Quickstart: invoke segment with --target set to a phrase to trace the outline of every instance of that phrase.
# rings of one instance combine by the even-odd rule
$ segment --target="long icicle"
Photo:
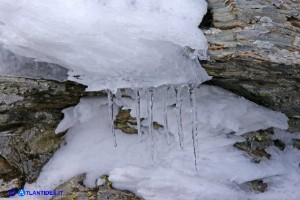
[[[154,142],[153,125],[153,89],[149,89],[147,92],[147,96],[148,112],[148,120],[149,132],[151,139],[151,155],[152,165],[153,167],[154,159]]]
[[[111,125],[111,130],[113,137],[113,143],[116,148],[117,145],[116,136],[114,126],[114,108],[113,110],[114,106],[113,108],[114,98],[112,92],[109,90],[107,90],[108,100],[109,110],[109,114]]]
[[[197,115],[196,105],[195,92],[195,88],[193,85],[189,85],[188,87],[190,100],[192,110],[191,114],[192,126],[192,135],[194,154],[194,158],[195,166],[197,173],[199,170],[199,162],[198,164],[199,158],[198,140],[198,136]]]
[[[141,125],[140,110],[140,90],[138,89],[137,88],[136,93],[135,105],[136,107],[136,115],[137,127],[138,133],[140,140],[141,143],[143,141],[142,134]]]
[[[169,91],[170,86],[168,85],[166,88],[166,93],[164,97],[164,122],[165,130],[167,137],[167,142],[169,146],[170,144],[170,136],[168,124],[168,107],[167,103]]]
[[[179,87],[175,88],[176,98],[176,114],[178,130],[179,143],[182,150],[184,148],[183,143],[183,135],[182,118],[182,100],[181,96],[182,86],[177,86]]]

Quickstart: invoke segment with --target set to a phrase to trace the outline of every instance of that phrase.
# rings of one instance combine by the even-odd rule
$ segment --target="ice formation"
[[[205,58],[207,46],[206,39],[198,27],[207,8],[205,0],[103,0],[49,0],[45,1],[35,0],[0,0],[0,44],[16,54],[42,61],[59,64],[69,69],[69,79],[88,85],[88,90],[96,90],[109,88],[113,90],[126,87],[137,88],[162,85],[170,83],[179,84],[190,82],[201,83],[209,78],[198,62],[198,58]]]
[[[67,69],[55,64],[48,63],[35,61],[35,59],[17,55],[5,48],[0,44],[0,75],[3,76],[13,76],[33,78],[43,78],[53,80],[63,81],[67,79]]]
[[[195,167],[198,172],[199,169],[198,163],[199,161],[199,156],[198,143],[198,127],[197,110],[196,99],[195,95],[196,89],[194,86],[190,85],[188,87],[189,92],[189,96],[191,105],[191,112],[192,130],[192,136],[194,152]]]
[[[148,131],[147,132],[151,138],[151,142],[152,146],[151,151],[151,155],[152,162],[154,157],[154,147],[153,122],[153,91],[160,91],[163,101],[163,113],[162,113],[165,130],[167,137],[168,145],[170,145],[170,137],[168,119],[168,113],[169,107],[168,103],[169,97],[169,91],[171,87],[174,92],[176,101],[175,101],[177,128],[177,132],[180,149],[184,149],[184,139],[182,119],[182,106],[183,100],[182,95],[182,91],[185,87],[184,85],[180,85],[175,88],[169,84],[165,86],[161,86],[155,90],[152,88],[144,89],[146,93],[147,105]],[[196,103],[195,90],[198,88],[194,85],[190,84],[187,87],[189,92],[189,96],[191,111],[191,121],[192,129],[191,133],[193,142],[195,165],[196,170],[198,171],[198,134],[198,130],[197,107]],[[140,142],[143,142],[143,132],[141,126],[141,93],[142,89],[135,89],[133,95],[135,107],[136,125],[137,131],[140,138]],[[114,146],[117,146],[117,140],[115,131],[114,118],[114,99],[117,99],[113,96],[120,96],[118,95],[113,95],[109,89],[107,92],[108,96],[109,114],[110,123]],[[161,91],[166,91],[163,95]],[[121,97],[118,97],[119,102]]]
[[[140,113],[140,90],[136,90],[135,102],[136,108],[135,107],[136,111],[136,116],[137,126],[138,134],[140,138],[141,143],[143,139],[142,138],[141,122]]]
[[[25,61],[32,65],[37,61],[42,61],[59,64],[70,69],[69,74],[69,79],[88,85],[90,90],[107,89],[109,106],[109,115],[114,146],[117,146],[117,140],[114,128],[114,94],[118,88],[130,87],[136,89],[136,109],[138,133],[142,142],[142,135],[140,115],[140,95],[139,91],[143,88],[149,88],[147,93],[148,103],[148,133],[153,137],[152,113],[153,97],[152,91],[154,87],[171,84],[176,94],[176,112],[179,142],[181,148],[183,149],[184,138],[182,123],[182,104],[181,91],[184,84],[193,84],[197,85],[210,78],[199,64],[199,59],[205,59],[207,46],[206,40],[198,27],[201,20],[206,11],[206,2],[202,0],[151,0],[147,1],[137,0],[124,0],[120,1],[114,0],[67,0],[62,2],[57,0],[50,0],[44,3],[38,0],[24,1],[0,0],[0,41],[1,47],[6,48],[13,52],[16,58],[12,63],[19,63],[23,66]],[[1,70],[13,69],[12,64],[4,61]],[[164,107],[165,126],[168,126],[168,108]],[[22,74],[26,76],[25,70],[22,71],[22,67],[17,67]],[[193,136],[197,135],[194,125]],[[1,61],[8,57],[3,54]],[[22,57],[15,54],[17,54],[31,58]],[[166,129],[167,135],[169,135],[168,129]],[[152,146],[154,151],[154,141]]]
[[[109,118],[110,122],[111,130],[113,137],[113,142],[114,146],[117,146],[117,142],[116,137],[114,123],[114,98],[112,92],[109,90],[107,90],[108,101],[109,113]]]
[[[59,64],[69,69],[69,79],[88,85],[89,90],[108,89],[109,115],[114,146],[118,145],[114,127],[114,94],[118,88],[136,88],[136,100],[137,128],[142,142],[141,121],[139,115],[140,111],[140,96],[139,91],[143,88],[150,88],[147,93],[148,99],[149,126],[148,133],[153,136],[153,130],[151,117],[152,109],[152,88],[164,85],[171,84],[177,96],[176,109],[179,142],[182,149],[184,141],[182,126],[182,108],[181,90],[184,84],[193,84],[197,85],[210,78],[199,64],[199,59],[205,59],[207,46],[206,40],[198,26],[206,10],[206,2],[202,0],[151,0],[147,1],[139,0],[68,0],[64,1],[52,0],[42,2],[38,0],[24,1],[0,0],[0,49],[8,49],[15,58],[12,62],[8,62],[10,55],[2,54],[0,61],[4,61],[0,68],[3,72],[12,69],[17,69],[21,75],[26,76],[26,68],[22,67],[27,63],[32,66],[39,61]],[[166,127],[168,122],[167,106],[164,113]],[[33,70],[38,73],[39,69]]]
[[[84,182],[87,187],[95,187],[96,179],[107,173],[115,188],[130,190],[147,200],[217,199],[221,197],[225,200],[247,199],[252,200],[294,199],[300,194],[298,189],[299,185],[300,175],[298,166],[300,157],[299,153],[289,145],[291,141],[291,135],[278,130],[276,134],[287,144],[286,151],[280,151],[276,147],[267,149],[272,155],[272,159],[263,161],[259,164],[253,163],[242,153],[233,148],[233,144],[244,139],[238,135],[251,131],[273,127],[284,129],[287,128],[287,118],[283,114],[266,109],[224,90],[209,86],[202,86],[191,91],[184,87],[182,91],[182,122],[184,138],[184,149],[180,149],[176,115],[176,96],[174,90],[170,89],[167,100],[170,144],[168,145],[168,137],[165,132],[165,128],[153,129],[153,135],[148,135],[148,117],[146,91],[140,91],[140,117],[146,119],[142,121],[143,137],[143,143],[140,143],[140,136],[136,134],[124,134],[119,130],[115,130],[118,141],[117,147],[113,147],[110,123],[109,118],[103,117],[108,115],[107,98],[83,98],[77,106],[64,110],[65,117],[58,127],[57,132],[69,129],[66,135],[66,144],[61,147],[44,167],[37,181],[31,185],[27,184],[25,189],[51,189],[79,174],[86,173],[88,178]],[[161,98],[166,94],[166,88],[162,87],[153,91],[153,121],[164,124],[164,103]],[[196,105],[198,135],[199,139],[198,173],[195,169],[191,116],[195,117],[191,109],[191,99]],[[242,184],[255,179],[263,179],[269,184],[268,191],[262,194],[256,194],[242,189]],[[131,110],[131,114],[134,118],[136,113],[135,91],[128,90],[126,97],[115,99],[115,106]],[[155,146],[153,155],[152,140]],[[292,136],[300,138],[299,133]],[[236,135],[228,134],[235,131]]]
[[[213,195],[231,199],[247,196],[251,199],[257,197],[236,189],[238,185],[255,179],[270,177],[270,181],[275,180],[277,175],[288,177],[282,183],[273,184],[272,192],[258,197],[263,199],[281,196],[292,198],[291,190],[300,195],[295,188],[300,176],[296,169],[299,156],[291,149],[286,149],[292,157],[285,157],[285,152],[275,152],[275,159],[259,166],[249,162],[246,158],[232,150],[232,144],[240,139],[238,135],[251,131],[271,127],[287,129],[287,118],[282,114],[268,110],[222,90],[211,87],[195,87],[210,78],[197,61],[206,58],[207,43],[201,31],[197,28],[206,10],[206,0],[46,0],[0,0],[0,73],[6,75],[29,76],[34,72],[37,77],[64,79],[66,70],[57,67],[55,63],[69,69],[69,79],[88,85],[88,90],[108,89],[108,99],[98,98],[83,98],[77,107],[64,110],[65,119],[59,124],[56,131],[61,132],[69,129],[66,137],[67,145],[61,147],[44,168],[36,183],[31,185],[27,184],[26,188],[41,189],[53,189],[63,182],[81,173],[87,173],[86,186],[95,187],[95,180],[104,174],[109,174],[114,186],[121,189],[128,189],[147,199],[207,199]],[[114,117],[119,106],[131,109],[131,115],[137,118],[138,135],[126,135],[114,129]],[[130,98],[122,98],[115,94],[118,88],[133,88]],[[153,128],[153,122],[158,122],[165,127],[158,130]],[[236,136],[229,139],[227,133],[235,132]],[[282,160],[289,162],[290,166],[282,165]]]

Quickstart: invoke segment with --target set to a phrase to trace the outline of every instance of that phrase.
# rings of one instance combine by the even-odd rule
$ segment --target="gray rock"
[[[283,1],[274,0],[272,1],[250,0],[208,0],[209,11],[207,15],[200,26],[204,31],[209,43],[209,51],[210,61],[201,61],[202,66],[214,77],[208,84],[216,85],[229,90],[263,106],[285,113],[289,118],[290,131],[300,131],[300,89],[300,47],[299,43],[300,27],[300,1],[289,0]]]
[[[283,141],[279,139],[274,139],[276,140],[273,140],[275,146],[282,151],[285,149],[286,145]]]
[[[63,134],[58,135],[54,133],[55,128],[63,117],[62,109],[75,105],[79,102],[79,99],[83,94],[85,86],[71,82],[63,82],[31,79],[10,77],[0,77],[0,181],[2,181],[0,195],[5,196],[4,189],[20,188],[25,181],[30,183],[35,181],[39,174],[42,167],[52,156],[56,149],[58,149],[63,140]]]
[[[263,181],[264,180],[258,179],[256,180],[254,180],[243,183],[238,185],[239,188],[246,191],[247,192],[249,192],[262,193],[266,191],[268,187],[268,184]]]
[[[300,150],[300,139],[293,139],[293,147]]]
[[[250,182],[252,186],[253,190],[254,191],[258,193],[262,193],[265,192],[268,186],[266,182],[265,184],[262,180],[254,180]]]
[[[51,199],[54,200],[68,200],[72,199],[81,200],[138,200],[142,199],[138,197],[132,193],[131,192],[118,190],[111,187],[111,181],[108,185],[106,181],[106,183],[95,188],[96,189],[92,189],[86,188],[83,184],[83,182],[85,178],[85,174],[83,174],[73,178],[59,186],[54,190],[59,191],[63,191],[63,194],[59,196],[55,196]]]
[[[245,138],[245,141],[240,142],[236,142],[233,146],[240,150],[245,152],[249,156],[250,156],[255,163],[260,163],[260,161],[266,158],[266,159],[270,159],[271,158],[271,154],[270,154],[265,150],[269,148],[269,147],[274,146],[278,148],[278,149],[282,151],[286,148],[286,144],[281,140],[277,138],[275,138],[273,128],[268,129],[255,131],[246,133],[242,136]]]

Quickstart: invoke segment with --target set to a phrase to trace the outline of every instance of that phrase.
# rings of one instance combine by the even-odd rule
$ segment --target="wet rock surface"
[[[122,191],[114,189],[111,185],[112,183],[108,181],[107,176],[102,177],[104,180],[102,185],[100,185],[93,189],[86,188],[83,184],[84,178],[85,180],[85,175],[83,174],[73,178],[65,183],[61,185],[56,188],[56,191],[63,191],[63,195],[53,197],[52,200],[107,200],[140,200],[142,199],[138,197],[132,193],[127,191]]]
[[[262,193],[265,192],[268,186],[266,182],[265,184],[262,180],[254,180],[250,182],[251,185],[253,190],[258,193]]]
[[[245,152],[249,156],[252,158],[255,163],[259,163],[261,160],[265,159],[269,159],[272,157],[271,156],[266,150],[267,147],[274,145],[274,143],[271,137],[274,133],[272,129],[268,129],[264,130],[261,130],[253,132],[250,132],[242,136],[246,139],[245,140],[244,142],[238,142],[234,144],[234,148],[235,147],[240,150]]]
[[[300,131],[300,25],[300,1],[296,0],[277,1],[245,0],[208,0],[208,13],[200,26],[203,30],[209,42],[209,51],[210,61],[202,61],[201,63],[208,73],[214,77],[209,83],[229,90],[259,104],[277,111],[285,113],[289,118],[290,131]]]
[[[58,149],[63,140],[63,134],[56,135],[54,131],[57,125],[63,117],[62,109],[75,105],[79,102],[79,98],[83,95],[84,86],[71,82],[62,82],[11,77],[0,77],[0,169],[0,196],[7,196],[7,190],[12,189],[17,189],[23,186],[25,182],[34,182],[44,164],[49,160],[56,149]]]

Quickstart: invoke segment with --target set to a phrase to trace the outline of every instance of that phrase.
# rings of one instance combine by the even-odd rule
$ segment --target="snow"
[[[199,164],[199,172],[195,170],[191,129],[191,106],[187,88],[183,88],[182,99],[182,120],[184,140],[184,149],[180,149],[177,131],[176,109],[173,105],[176,101],[175,92],[170,90],[168,100],[168,116],[170,136],[170,142],[168,146],[167,135],[164,129],[153,129],[154,141],[154,148],[152,149],[151,138],[148,133],[147,120],[142,121],[143,141],[141,143],[138,134],[128,135],[116,129],[117,146],[113,146],[113,137],[111,131],[107,98],[82,98],[77,106],[64,110],[65,117],[56,130],[58,132],[69,129],[65,138],[66,144],[61,147],[44,167],[38,179],[35,184],[26,184],[25,189],[53,189],[60,184],[81,173],[87,174],[84,184],[89,187],[95,187],[98,178],[105,174],[109,175],[109,180],[113,182],[113,186],[120,189],[127,189],[148,200],[173,200],[220,199],[224,200],[241,199],[258,199],[266,200],[283,199],[296,200],[300,193],[299,189],[300,179],[299,165],[300,156],[296,149],[288,145],[284,151],[271,147],[266,150],[272,154],[272,160],[263,160],[258,164],[254,163],[242,152],[233,147],[233,143],[244,140],[238,135],[251,131],[273,127],[277,128],[274,136],[291,145],[291,138],[300,138],[300,134],[290,134],[282,130],[287,128],[287,117],[283,114],[266,109],[224,90],[210,86],[202,86],[195,90],[198,120]],[[165,88],[161,87],[153,92],[153,119],[162,125],[164,121],[162,95],[166,94]],[[267,192],[260,194],[256,194],[242,188],[245,182],[262,178],[269,186]],[[135,116],[135,98],[123,97],[114,99],[116,105],[132,109],[131,114]],[[141,91],[141,117],[147,117],[147,101],[143,91]],[[131,97],[135,97],[136,92],[132,91]],[[150,154],[154,149],[153,161]]]
[[[139,87],[150,87],[168,84],[180,84],[188,82],[200,83],[209,79],[207,73],[200,67],[197,58],[206,59],[207,40],[198,27],[207,9],[206,1],[202,0],[120,0],[49,0],[45,1],[35,0],[0,0],[0,43],[15,54],[46,62],[59,64],[69,69],[69,79],[88,85],[88,90],[113,89],[128,87],[134,88]],[[1,66],[5,69],[10,66]]]

